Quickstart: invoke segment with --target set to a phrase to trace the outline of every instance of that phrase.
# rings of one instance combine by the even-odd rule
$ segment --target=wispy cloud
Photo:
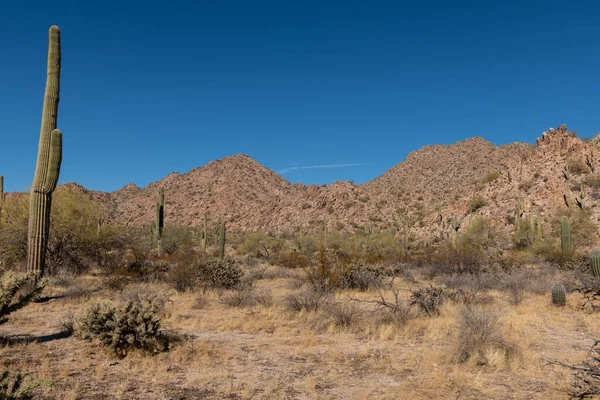
[[[277,171],[277,173],[282,174],[288,173],[288,172],[296,170],[316,169],[337,168],[342,168],[358,166],[367,165],[364,163],[353,163],[349,164],[331,164],[323,165],[301,166],[296,166],[290,167]]]

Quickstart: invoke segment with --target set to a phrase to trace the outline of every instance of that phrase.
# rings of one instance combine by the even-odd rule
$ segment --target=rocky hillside
[[[221,219],[227,221],[230,229],[272,232],[315,231],[323,228],[353,231],[360,229],[372,231],[409,228],[413,237],[425,239],[448,232],[451,219],[465,225],[470,213],[490,217],[500,227],[511,230],[510,223],[518,197],[523,200],[525,214],[532,212],[539,213],[546,222],[553,211],[563,206],[578,207],[578,202],[593,209],[594,218],[598,217],[594,202],[599,196],[600,175],[596,175],[598,138],[585,143],[562,126],[544,133],[535,145],[520,143],[497,146],[477,137],[450,145],[427,146],[410,154],[406,159],[376,179],[361,185],[341,181],[325,186],[293,184],[245,155],[236,155],[217,160],[183,174],[173,173],[143,189],[130,184],[112,193],[88,192],[106,206],[109,219],[132,225],[145,225],[152,221],[158,190],[164,187],[166,202],[166,224],[199,226],[206,212],[212,220]],[[472,213],[473,201],[478,198],[483,206]],[[581,193],[581,182],[587,182]]]

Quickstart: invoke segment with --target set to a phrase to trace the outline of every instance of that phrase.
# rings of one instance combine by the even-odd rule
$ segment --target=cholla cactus
[[[33,289],[29,289],[27,293],[20,293],[26,288],[35,281],[36,277],[34,273],[19,275],[9,272],[0,277],[0,320],[12,312],[16,311],[37,298],[41,293],[49,281],[43,280],[39,281],[34,285]]]

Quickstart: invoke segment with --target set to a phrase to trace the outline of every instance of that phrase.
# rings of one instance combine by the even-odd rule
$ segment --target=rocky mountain
[[[592,210],[594,218],[599,218],[595,202],[599,197],[600,175],[597,175],[598,159],[596,152],[599,138],[584,142],[562,126],[544,133],[535,144],[519,143],[497,146],[477,136],[451,145],[427,146],[408,155],[406,159],[376,179],[360,185],[342,181],[324,186],[293,184],[245,155],[240,154],[217,160],[183,174],[173,173],[143,189],[130,184],[112,193],[88,192],[105,205],[109,219],[130,225],[147,225],[152,220],[159,189],[165,189],[165,220],[167,225],[200,226],[206,212],[212,221],[219,219],[227,221],[229,229],[271,232],[316,231],[321,229],[354,231],[359,229],[369,231],[410,229],[411,235],[417,238],[437,237],[450,229],[449,222],[455,220],[464,226],[470,214],[484,215],[502,228],[511,229],[510,219],[519,198],[523,200],[525,214],[538,212],[546,222],[553,211],[563,206],[578,207],[578,202]],[[473,204],[478,198],[480,207],[473,212]],[[587,183],[581,192],[581,182]]]

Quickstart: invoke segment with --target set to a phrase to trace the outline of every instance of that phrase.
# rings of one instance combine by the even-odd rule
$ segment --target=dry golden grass
[[[189,337],[166,352],[151,356],[133,353],[124,359],[116,359],[95,344],[69,338],[52,338],[57,333],[56,322],[70,311],[79,316],[93,302],[119,299],[121,294],[104,290],[95,291],[88,300],[58,298],[42,303],[32,304],[12,315],[0,328],[0,335],[11,337],[19,335],[40,338],[39,342],[25,341],[0,347],[1,366],[31,372],[31,379],[51,381],[53,385],[36,390],[37,397],[52,399],[217,399],[497,399],[567,399],[570,372],[548,364],[552,361],[575,363],[582,361],[600,329],[600,318],[578,310],[576,296],[571,296],[567,307],[557,308],[551,305],[548,297],[531,294],[516,307],[503,300],[503,293],[492,293],[496,301],[485,309],[500,314],[504,338],[516,346],[516,351],[509,359],[499,350],[486,351],[487,364],[483,366],[471,361],[460,364],[454,360],[453,353],[458,334],[457,321],[461,305],[445,303],[439,316],[431,318],[419,316],[400,326],[379,323],[373,316],[371,303],[357,303],[363,311],[358,319],[348,326],[337,326],[325,310],[295,313],[286,310],[282,303],[283,298],[294,291],[289,284],[291,277],[256,281],[256,288],[271,290],[275,306],[231,307],[220,302],[221,292],[209,291],[205,294],[206,304],[202,309],[193,308],[198,293],[172,293],[164,311],[163,326]],[[378,293],[346,291],[334,295],[334,302],[349,302],[349,298],[376,299]],[[100,280],[87,276],[83,281],[92,288],[100,285]],[[156,291],[168,291],[167,286],[138,284]],[[65,289],[51,286],[47,294],[59,296]],[[415,286],[407,282],[398,282],[404,287]]]

